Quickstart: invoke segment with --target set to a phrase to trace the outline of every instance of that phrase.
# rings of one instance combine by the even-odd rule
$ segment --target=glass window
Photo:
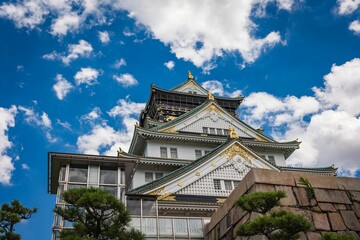
[[[188,235],[188,232],[187,219],[174,219],[174,231],[176,236],[179,235]]]
[[[120,182],[121,184],[125,184],[125,173],[124,169],[121,168],[120,175]]]
[[[153,180],[153,172],[145,172],[145,182],[152,182]]]
[[[65,164],[61,166],[60,175],[60,179],[59,177],[60,181],[65,181],[66,179],[65,180],[66,174],[66,165]]]
[[[167,158],[168,157],[167,154],[167,148],[165,147],[160,147],[160,154],[161,158]]]
[[[217,190],[221,190],[221,181],[219,179],[215,179],[213,180],[214,184],[214,189]]]
[[[64,202],[63,198],[64,186],[63,184],[60,184],[58,188],[58,202]]]
[[[69,174],[69,182],[81,182],[86,183],[87,181],[88,170],[88,166],[86,165],[78,165],[72,164],[70,165]]]
[[[128,197],[127,200],[127,202],[126,206],[129,211],[132,215],[140,215],[141,213],[141,200],[140,198]]]
[[[203,232],[202,219],[189,219],[189,227],[190,235],[193,236],[202,236],[203,234]]]
[[[143,216],[156,216],[156,209],[155,200],[150,198],[151,199],[143,198],[142,200]]]
[[[206,155],[210,153],[210,151],[209,150],[205,150],[204,153]]]
[[[203,127],[203,133],[207,134],[208,132],[208,128],[207,127]]]
[[[233,189],[232,185],[232,181],[228,180],[224,180],[225,191],[226,190],[232,190]]]
[[[209,128],[210,134],[217,134],[215,132],[215,128]]]
[[[136,218],[132,217],[130,222],[130,226],[133,228],[138,229],[136,230],[141,230],[140,218]]]
[[[170,218],[160,218],[159,221],[159,227],[160,235],[173,235],[172,223],[172,219]]]
[[[100,186],[100,190],[101,189],[105,190],[112,195],[117,198],[117,187],[115,186]]]
[[[72,189],[84,188],[88,187],[84,184],[68,184],[67,186],[67,190]]]
[[[153,235],[157,234],[156,218],[143,218],[142,221],[143,219],[142,225],[142,229],[143,233],[148,234],[155,234]]]
[[[229,135],[228,129],[223,129],[224,133],[224,135]]]
[[[217,130],[217,135],[223,135],[223,130],[218,128],[219,129],[215,129]]]
[[[195,150],[195,155],[196,159],[200,159],[198,158],[202,157],[202,153],[201,150]]]
[[[178,158],[177,152],[177,148],[170,148],[170,154],[171,158],[176,159]]]
[[[61,224],[61,216],[56,214],[55,215],[55,219],[54,223],[55,221],[55,226],[60,226]]]
[[[163,177],[164,174],[161,172],[156,172],[155,175],[155,179],[159,179],[159,178]]]
[[[89,183],[97,184],[98,182],[98,166],[90,165],[89,174]]]
[[[101,166],[100,169],[100,183],[107,184],[117,184],[118,182],[118,178],[117,167],[109,167]]]
[[[274,156],[268,156],[268,158],[269,162],[275,164],[275,160]]]

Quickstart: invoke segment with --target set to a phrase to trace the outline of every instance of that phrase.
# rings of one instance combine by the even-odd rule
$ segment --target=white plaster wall
[[[160,157],[160,147],[167,147],[168,153],[168,158],[170,158],[170,148],[177,148],[178,158],[179,159],[195,160],[195,150],[200,150],[204,153],[205,150],[210,151],[214,149],[218,145],[210,144],[202,144],[186,143],[168,142],[152,141],[148,141],[145,150],[145,156],[152,157]]]
[[[161,172],[165,175],[164,176],[175,170],[177,168],[172,168],[159,166],[143,165],[137,168],[133,178],[132,187],[133,188],[135,188],[145,184],[145,172]]]

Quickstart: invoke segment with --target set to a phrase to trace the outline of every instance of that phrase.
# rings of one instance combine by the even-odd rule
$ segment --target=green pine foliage
[[[275,206],[279,206],[281,198],[282,198],[286,197],[286,193],[283,191],[276,191],[274,192],[257,192],[250,194],[246,194],[237,201],[237,205],[249,212],[257,212],[263,214],[264,214],[269,211],[269,210]]]
[[[63,193],[63,199],[69,204],[66,208],[57,207],[54,211],[68,221],[73,222],[73,229],[63,230],[60,234],[60,240],[116,240],[141,240],[145,238],[142,233],[129,227],[129,223],[131,219],[129,213],[122,202],[106,191],[101,189],[92,188],[88,189],[83,188],[79,189],[71,189]]]
[[[357,240],[352,235],[346,234],[330,233],[325,233],[325,235],[324,233],[320,239],[321,240]]]
[[[3,240],[20,240],[21,238],[20,234],[15,233],[15,225],[23,220],[27,220],[27,219],[31,218],[32,214],[36,213],[38,209],[34,208],[27,208],[22,205],[21,204],[18,200],[14,200],[9,204],[4,204],[1,206],[0,213],[0,239]]]
[[[262,214],[253,220],[247,222],[239,227],[237,231],[237,235],[242,236],[264,235],[271,240],[294,240],[299,238],[299,233],[310,230],[311,224],[301,215],[297,215],[285,210],[269,211],[274,207],[280,205],[280,200],[286,196],[285,191],[277,191],[273,192],[257,192],[245,195],[237,201],[238,206],[249,212],[257,212]]]

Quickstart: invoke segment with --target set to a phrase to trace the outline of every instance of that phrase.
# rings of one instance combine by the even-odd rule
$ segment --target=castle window
[[[233,189],[232,182],[231,180],[224,180],[225,191],[226,190],[232,190]]]
[[[78,165],[72,164],[70,165],[69,174],[69,182],[77,182],[86,183],[87,181],[88,170],[88,166],[86,165]]]
[[[108,167],[102,166],[100,168],[100,183],[103,184],[117,184],[118,182],[118,173],[117,168],[112,167]]]
[[[170,148],[170,154],[171,158],[176,159],[178,158],[177,149],[178,148]]]
[[[274,156],[268,156],[268,159],[270,163],[275,164],[275,160]]]
[[[148,182],[146,183],[151,182],[153,181],[153,173],[151,172],[145,172],[145,182]]]
[[[215,129],[217,130],[217,135],[223,135],[223,130],[219,128]]]
[[[208,134],[208,128],[207,127],[203,127],[203,133]]]
[[[195,158],[198,159],[202,157],[202,151],[200,150],[195,150]]]
[[[225,136],[229,135],[229,133],[228,129],[224,129],[224,135],[227,135]]]
[[[210,153],[210,150],[204,150],[204,155],[206,155]]]
[[[159,178],[163,177],[164,174],[161,172],[156,172],[155,175],[155,179],[159,179]]]
[[[167,148],[165,147],[160,147],[160,154],[161,158],[168,158],[167,152]]]
[[[221,180],[219,179],[215,179],[213,180],[214,184],[214,189],[217,190],[221,190]]]
[[[210,132],[210,134],[217,134],[215,132],[215,128],[209,128]]]

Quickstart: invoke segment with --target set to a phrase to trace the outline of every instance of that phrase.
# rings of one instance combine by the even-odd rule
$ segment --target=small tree
[[[18,200],[14,200],[9,204],[4,204],[1,206],[0,213],[0,239],[3,240],[18,240],[22,238],[19,234],[15,233],[15,224],[19,223],[21,220],[25,220],[31,218],[32,214],[37,212],[37,209],[35,208],[30,209],[23,206],[21,204]]]
[[[240,236],[249,236],[261,234],[272,240],[293,240],[299,238],[299,232],[307,231],[311,228],[311,224],[301,215],[297,215],[285,210],[269,211],[274,207],[280,205],[280,199],[286,197],[285,191],[277,191],[275,192],[257,192],[245,195],[237,201],[238,206],[249,212],[256,212],[262,214],[253,220],[247,222],[238,228],[237,233]]]
[[[67,221],[73,222],[73,229],[65,230],[61,231],[60,235],[60,239],[65,240],[93,240],[91,239],[102,240],[108,239],[115,240],[142,240],[144,237],[142,233],[134,229],[130,229],[128,226],[131,218],[129,213],[122,202],[104,190],[93,188],[88,189],[83,188],[79,189],[72,189],[63,193],[63,198],[69,205],[64,208],[58,206],[54,211],[61,216]]]

